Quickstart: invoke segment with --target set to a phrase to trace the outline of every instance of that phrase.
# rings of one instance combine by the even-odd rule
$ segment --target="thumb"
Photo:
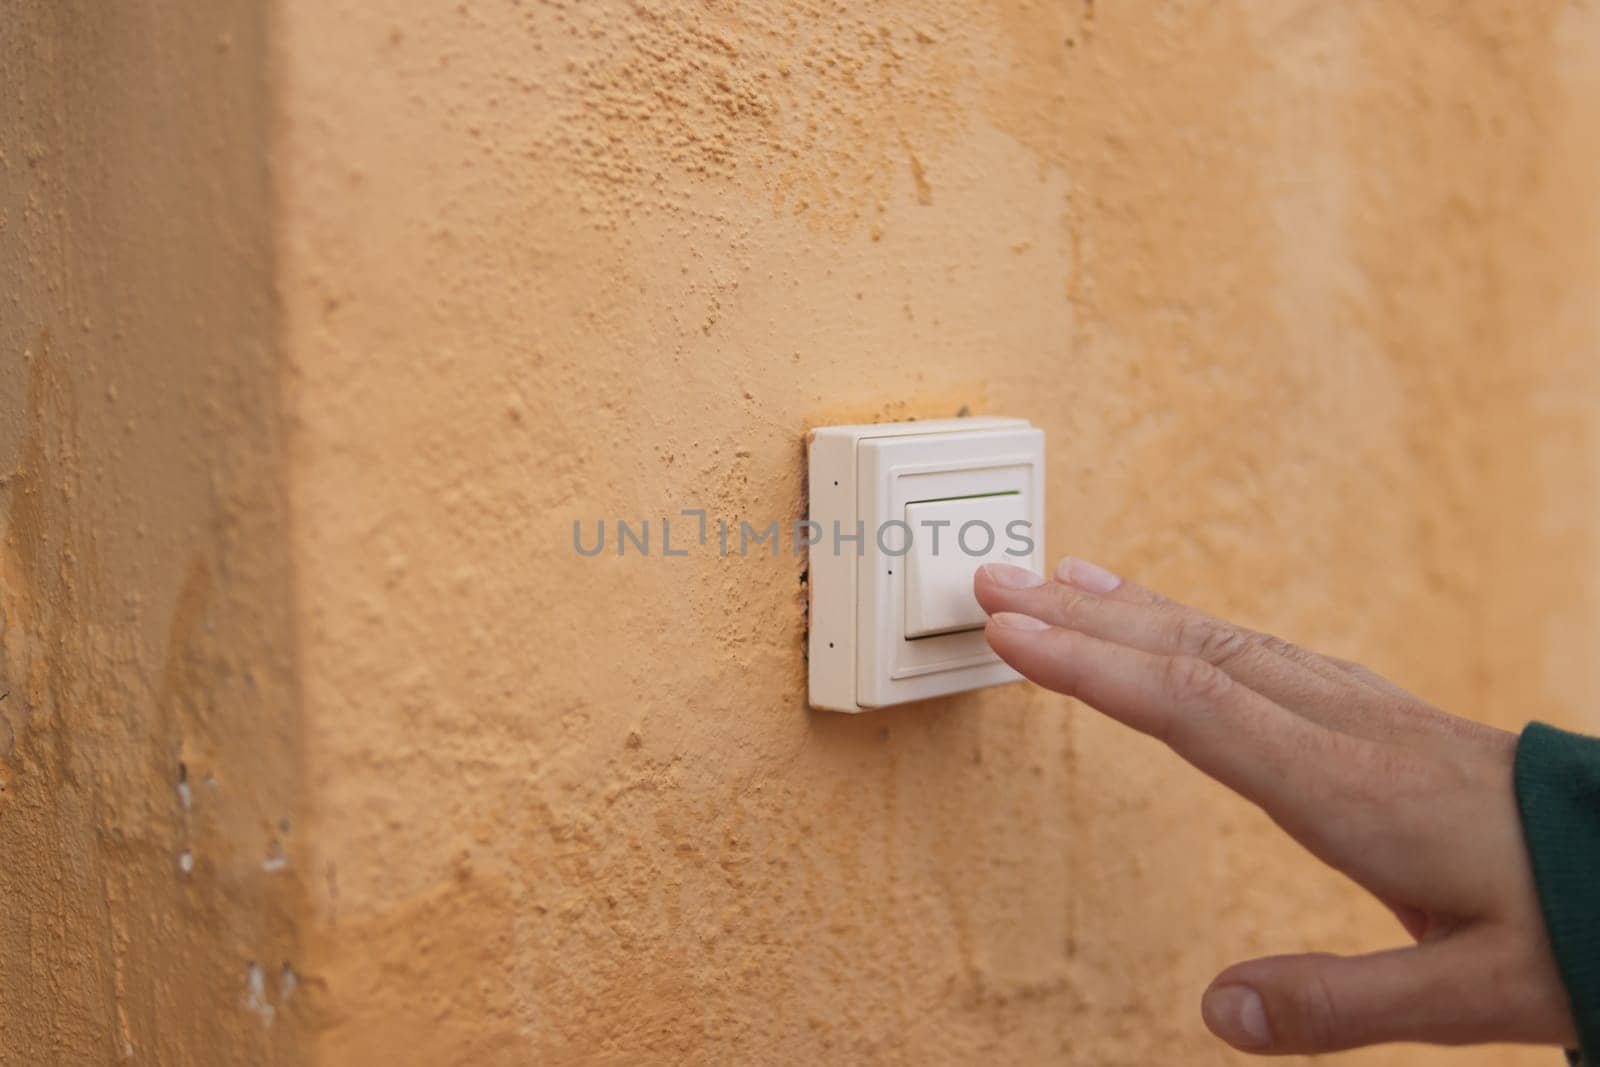
[[[1457,938],[1355,957],[1312,954],[1270,957],[1235,965],[1218,976],[1203,996],[1201,1010],[1206,1026],[1218,1037],[1242,1051],[1273,1054],[1330,1052],[1397,1040],[1453,1044],[1492,1038],[1500,1009],[1482,994],[1482,960],[1474,961],[1464,939]]]

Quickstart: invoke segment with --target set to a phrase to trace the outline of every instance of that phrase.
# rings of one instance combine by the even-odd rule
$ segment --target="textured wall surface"
[[[1452,710],[1513,728],[1532,717],[1600,729],[1600,360],[1600,11],[1555,0],[1193,3],[640,0],[274,0],[264,15],[86,14],[30,0],[0,42],[0,266],[6,285],[0,391],[6,687],[0,706],[0,1049],[51,1058],[354,1063],[1236,1063],[1199,1022],[1199,992],[1226,963],[1278,950],[1362,951],[1401,939],[1389,914],[1286,842],[1266,819],[1158,748],[1055,696],[1016,686],[848,718],[805,710],[801,561],[792,556],[578,557],[572,521],[659,519],[688,507],[761,526],[801,515],[803,430],[819,423],[978,413],[1025,416],[1048,431],[1051,553],[1083,555],[1219,612],[1371,665]],[[1550,1052],[1385,1050],[1339,1063],[1543,1064]]]
[[[1259,815],[1155,747],[1058,698],[1018,687],[850,718],[806,713],[795,558],[577,558],[572,520],[659,518],[689,506],[758,523],[800,514],[802,430],[818,422],[982,412],[1026,416],[1049,431],[1050,542],[1260,626],[1369,662],[1459,712],[1514,727],[1535,714],[1574,724],[1597,703],[1596,450],[1598,24],[1589,7],[1559,3],[714,3],[431,3],[286,0],[277,54],[285,74],[281,253],[295,391],[292,495],[311,778],[316,781],[314,953],[334,1006],[325,1062],[413,1053],[423,1062],[906,1062],[1227,1062],[1198,1019],[1197,995],[1222,965],[1271,950],[1363,950],[1401,937],[1382,909],[1302,855]],[[1352,1062],[1417,1063],[1416,1052],[1388,1050]],[[1449,1061],[1504,1064],[1499,1050]]]
[[[184,14],[171,5],[20,0],[0,6],[0,575],[0,1064],[216,1064],[295,1060],[305,1053],[278,1010],[294,999],[301,890],[281,861],[306,797],[299,784],[278,362],[272,335],[270,214],[263,147],[268,123],[264,21],[248,2],[210,2]]]

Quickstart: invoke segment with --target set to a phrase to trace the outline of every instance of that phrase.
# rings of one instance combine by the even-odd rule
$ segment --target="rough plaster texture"
[[[269,122],[265,22],[250,3],[219,0],[183,13],[163,5],[47,1],[6,3],[0,17],[0,694],[0,1064],[289,1062],[305,1053],[292,1028],[267,1023],[297,973],[303,892],[271,859],[294,840],[307,796],[298,773],[283,427],[271,298],[273,244],[263,149]]]
[[[0,1047],[44,1061],[143,1050],[145,1060],[353,1063],[1220,1063],[1238,1060],[1203,1032],[1196,998],[1215,970],[1246,955],[1311,948],[1356,952],[1400,937],[1386,913],[1283,841],[1268,821],[1153,746],[1060,699],[1019,686],[849,718],[805,711],[801,559],[576,557],[572,520],[660,518],[687,507],[760,524],[801,514],[801,433],[817,423],[985,412],[1024,416],[1048,430],[1052,542],[1215,609],[1372,665],[1456,711],[1513,728],[1530,716],[1598,727],[1600,286],[1600,13],[1579,3],[833,3],[276,1],[265,17],[228,4],[182,18],[30,2],[4,43],[0,464],[5,494],[6,791],[1,797]],[[1349,1056],[1350,1063],[1546,1063],[1549,1053],[1391,1049]],[[181,760],[195,795],[185,814],[174,791]]]

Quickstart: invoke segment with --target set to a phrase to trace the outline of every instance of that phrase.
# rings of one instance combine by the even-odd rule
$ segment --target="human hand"
[[[1163,742],[1188,762],[1257,805],[1316,857],[1353,879],[1390,908],[1417,944],[1352,958],[1317,954],[1268,957],[1234,965],[1217,976],[1202,998],[1201,1014],[1212,1032],[1241,1051],[1273,1054],[1327,1052],[1392,1041],[1456,1044],[1511,1042],[1571,1045],[1577,1040],[1571,1008],[1547,939],[1517,808],[1513,780],[1514,735],[1446,714],[1357,665],[1321,656],[1179,605],[1084,561],[1068,559],[1050,581],[1022,568],[995,563],[978,569],[975,596],[991,616],[985,635],[995,651],[1021,674]]]

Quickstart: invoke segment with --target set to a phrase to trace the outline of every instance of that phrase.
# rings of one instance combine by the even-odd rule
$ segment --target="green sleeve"
[[[1573,1064],[1600,1067],[1600,739],[1573,734],[1537,722],[1524,729],[1515,756],[1515,789],[1538,892],[1556,960],[1572,1002],[1581,1047],[1572,1059]]]

